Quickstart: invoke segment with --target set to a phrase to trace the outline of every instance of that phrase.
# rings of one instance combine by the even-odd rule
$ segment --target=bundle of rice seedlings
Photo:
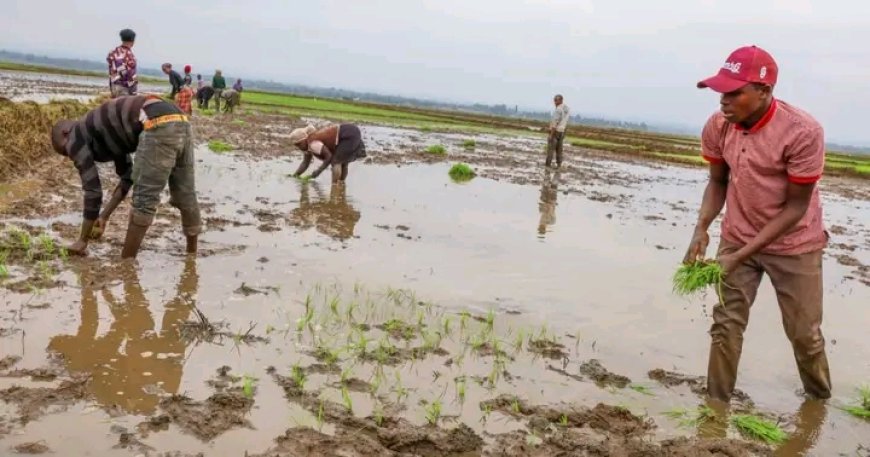
[[[870,385],[861,387],[858,390],[860,398],[857,405],[843,407],[842,409],[853,416],[866,419],[870,419]]]
[[[446,155],[447,152],[445,147],[439,144],[437,145],[433,145],[428,147],[425,151],[430,154],[437,155]]]
[[[472,168],[468,164],[462,163],[455,163],[449,171],[449,175],[453,180],[458,181],[466,181],[473,178],[477,175]]]
[[[788,439],[788,434],[779,427],[776,423],[754,415],[748,414],[742,414],[732,416],[732,423],[743,435],[753,439],[761,440],[769,444],[781,444]]]
[[[696,294],[711,286],[716,287],[719,294],[720,304],[723,304],[722,299],[722,286],[724,273],[719,263],[714,260],[705,260],[681,265],[673,276],[673,291],[677,294],[683,296],[688,296]]]

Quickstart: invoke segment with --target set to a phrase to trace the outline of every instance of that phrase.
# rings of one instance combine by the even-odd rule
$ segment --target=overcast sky
[[[461,102],[501,103],[539,110],[550,109],[551,95],[560,91],[575,113],[698,127],[717,106],[717,95],[694,88],[696,81],[717,71],[732,49],[749,43],[766,48],[779,62],[781,76],[776,95],[811,112],[825,127],[829,141],[870,145],[867,111],[870,101],[870,0],[419,0],[242,0],[145,0],[131,3],[103,0],[72,1],[0,0],[0,48],[100,60],[117,44],[119,29],[130,26],[138,35],[135,50],[142,66],[156,67],[165,60],[210,75],[216,67],[229,75]]]

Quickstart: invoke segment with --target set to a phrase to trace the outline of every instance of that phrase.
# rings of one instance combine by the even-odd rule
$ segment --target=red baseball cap
[[[734,91],[750,83],[762,83],[772,86],[776,84],[778,72],[777,64],[771,55],[762,49],[753,45],[739,48],[731,53],[717,75],[708,78],[697,83],[697,88],[709,88],[720,93],[726,93]]]

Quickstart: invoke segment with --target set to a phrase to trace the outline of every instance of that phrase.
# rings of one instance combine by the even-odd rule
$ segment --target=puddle
[[[107,78],[81,76],[45,74],[29,72],[6,70],[0,70],[0,95],[13,101],[33,101],[39,103],[46,103],[54,99],[73,99],[81,101],[86,101],[94,98],[99,90],[108,93]],[[140,83],[139,90],[145,92],[162,93],[165,87],[156,84],[146,83]]]

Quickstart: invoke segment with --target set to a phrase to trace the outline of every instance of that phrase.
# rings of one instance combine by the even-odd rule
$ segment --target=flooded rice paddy
[[[352,165],[346,187],[331,187],[326,179],[305,183],[289,177],[300,158],[279,143],[292,124],[278,120],[263,136],[264,119],[252,114],[244,128],[221,119],[198,119],[196,127],[201,140],[235,129],[250,142],[238,152],[219,155],[198,147],[197,182],[206,222],[199,258],[185,258],[177,211],[164,204],[136,263],[116,260],[125,227],[127,202],[113,216],[105,239],[92,245],[88,258],[55,261],[55,270],[11,264],[0,296],[0,453],[47,448],[60,455],[451,455],[770,455],[863,455],[870,446],[870,425],[838,409],[854,400],[856,387],[870,381],[868,253],[870,202],[842,191],[866,182],[833,180],[824,186],[825,218],[833,240],[825,258],[825,333],[836,397],[826,404],[803,401],[796,369],[769,282],[763,282],[746,336],[734,409],[758,412],[779,422],[792,437],[776,450],[752,443],[723,422],[686,427],[667,413],[701,406],[711,309],[717,298],[681,299],[671,294],[671,279],[691,233],[706,177],[702,170],[625,160],[571,147],[564,171],[543,171],[540,139],[481,135],[473,152],[457,146],[466,136],[363,125],[370,158]],[[58,160],[59,185],[41,186],[42,175],[24,181],[30,190],[4,206],[4,229],[45,230],[53,239],[70,241],[77,231],[80,200],[74,169]],[[450,181],[446,170],[457,159],[471,163],[481,176],[461,185]],[[433,143],[448,145],[448,160],[428,158],[421,149]]]

